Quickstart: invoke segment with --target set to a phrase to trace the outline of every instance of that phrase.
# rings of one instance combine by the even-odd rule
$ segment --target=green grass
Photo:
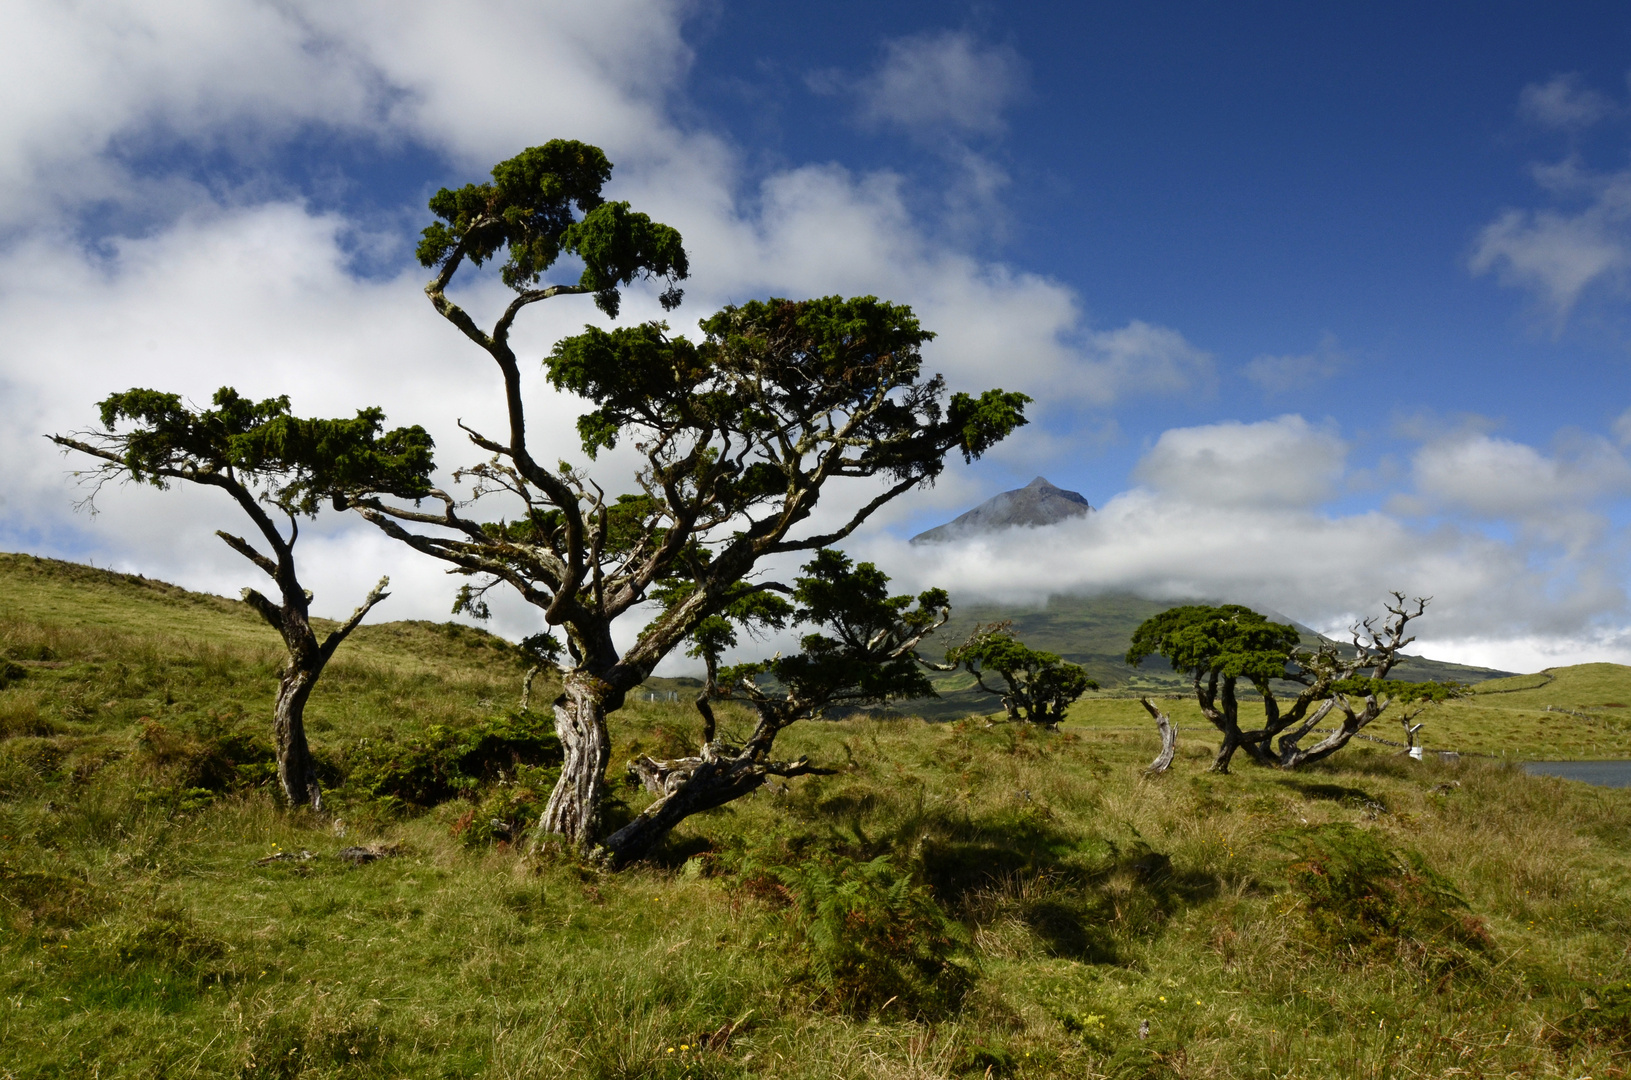
[[[840,767],[837,775],[793,780],[686,823],[655,864],[616,874],[500,840],[473,843],[472,812],[549,775],[526,767],[465,797],[423,809],[373,797],[356,780],[401,746],[436,746],[429,729],[469,732],[513,707],[521,667],[506,644],[477,632],[415,623],[365,627],[340,653],[310,704],[314,749],[328,771],[334,815],[323,819],[277,807],[251,742],[264,739],[278,644],[239,604],[64,563],[0,556],[0,653],[22,672],[0,694],[0,1077],[281,1077],[1624,1076],[1631,1032],[1623,988],[1631,979],[1631,793],[1527,776],[1495,759],[1413,763],[1376,744],[1355,745],[1323,767],[1287,775],[1244,765],[1228,778],[1203,773],[1213,745],[1191,705],[1170,701],[1181,729],[1179,761],[1165,778],[1142,777],[1157,740],[1136,701],[1083,701],[1060,732],[869,718],[794,726],[780,749]],[[796,899],[800,872],[886,857],[957,928],[952,946],[968,992],[941,1004],[857,1006],[810,961],[813,928]],[[1477,697],[1430,712],[1426,745],[1544,757],[1624,755],[1614,702],[1631,703],[1627,669],[1593,665],[1488,684]],[[699,726],[687,706],[636,701],[614,717],[615,758],[681,749]],[[394,843],[396,854],[356,866],[334,858],[342,846]],[[614,816],[643,804],[639,790],[618,783]],[[868,931],[863,907],[852,909],[856,941]]]

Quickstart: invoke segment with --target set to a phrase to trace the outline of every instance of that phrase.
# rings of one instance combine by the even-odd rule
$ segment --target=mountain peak
[[[1080,493],[1059,488],[1042,476],[1038,476],[1025,487],[1003,492],[947,523],[914,536],[910,542],[914,544],[941,542],[1016,526],[1045,526],[1090,513],[1093,508]]]

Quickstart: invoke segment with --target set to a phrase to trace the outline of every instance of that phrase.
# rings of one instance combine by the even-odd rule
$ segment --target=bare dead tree
[[[1177,731],[1168,714],[1156,707],[1147,696],[1140,699],[1142,705],[1156,722],[1161,741],[1161,749],[1158,755],[1146,769],[1146,774],[1157,775],[1166,772],[1170,767],[1175,756]]]

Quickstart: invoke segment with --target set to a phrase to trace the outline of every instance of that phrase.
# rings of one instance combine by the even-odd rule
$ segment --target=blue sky
[[[959,386],[1009,385],[1038,397],[1037,424],[989,459],[895,505],[854,547],[907,580],[938,580],[969,596],[1122,589],[1258,601],[1326,628],[1367,613],[1394,586],[1439,598],[1422,634],[1440,654],[1512,667],[1631,657],[1627,596],[1631,421],[1631,15],[1610,3],[1004,5],[475,2],[447,12],[430,3],[24,4],[0,49],[0,272],[1,548],[84,557],[231,593],[248,575],[209,535],[229,512],[196,493],[110,490],[93,519],[41,433],[87,424],[97,397],[138,383],[205,397],[218,385],[292,394],[302,412],[341,412],[377,401],[399,422],[425,422],[456,464],[456,419],[492,416],[490,378],[424,307],[410,250],[431,190],[472,179],[522,146],[561,136],[598,142],[618,164],[613,190],[683,230],[696,268],[677,327],[750,295],[877,292],[913,304],[942,336],[930,358]],[[1102,512],[1080,528],[913,556],[901,539],[1039,473],[1085,494]],[[382,617],[442,616],[452,586],[356,523],[335,518],[305,540],[321,597],[340,612],[383,565],[404,585]],[[587,305],[553,307],[528,329],[533,348],[598,317]],[[536,387],[539,414],[566,432],[575,406]],[[633,296],[626,319],[657,317],[651,296]],[[528,612],[506,608],[499,628],[526,633]],[[491,280],[470,285],[472,304],[497,300]]]

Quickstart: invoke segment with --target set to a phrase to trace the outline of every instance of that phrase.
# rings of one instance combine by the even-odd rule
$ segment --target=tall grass
[[[322,684],[311,711],[328,719],[313,743],[332,774],[335,814],[285,811],[256,777],[275,646],[230,603],[91,572],[0,560],[0,641],[27,673],[0,693],[0,1077],[163,1076],[304,1077],[1623,1076],[1631,1041],[1621,989],[1631,980],[1631,794],[1525,775],[1494,760],[1412,763],[1380,747],[1358,747],[1309,772],[1208,775],[1201,728],[1186,725],[1174,771],[1154,780],[1141,773],[1156,742],[1132,702],[1093,702],[1055,735],[1018,727],[857,719],[792,727],[785,746],[841,771],[782,784],[685,823],[654,863],[614,875],[562,854],[531,856],[524,838],[481,824],[547,765],[460,767],[462,780],[418,799],[382,798],[360,783],[410,748],[464,755],[504,728],[521,670],[502,644],[469,631],[407,623],[365,628]],[[694,741],[698,724],[683,705],[635,702],[615,717],[616,760]],[[910,993],[869,994],[863,964],[908,958],[896,981]],[[643,805],[638,786],[617,784],[614,817]],[[358,864],[335,857],[341,848],[371,846],[384,857]],[[1631,698],[1606,688],[1594,671],[1593,701]],[[747,719],[726,709],[727,732]]]

